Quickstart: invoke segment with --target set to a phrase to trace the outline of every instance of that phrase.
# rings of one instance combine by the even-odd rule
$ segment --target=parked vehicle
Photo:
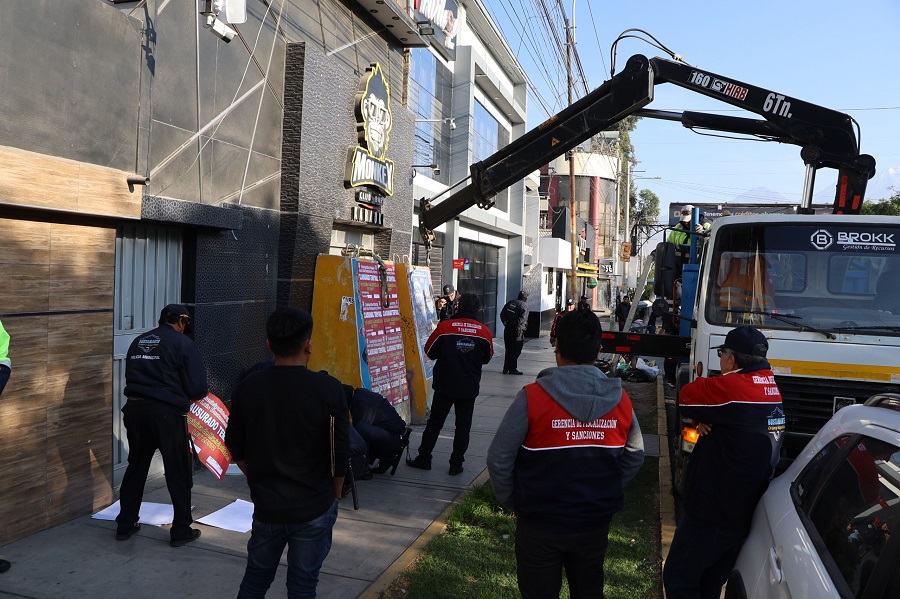
[[[726,588],[725,599],[808,598],[847,598],[884,599],[900,597],[900,394],[883,394],[871,397],[865,404],[843,408],[821,429],[785,472],[773,480],[756,509],[751,529]]]

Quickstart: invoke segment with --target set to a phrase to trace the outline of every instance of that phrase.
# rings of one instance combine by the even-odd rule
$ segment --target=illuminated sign
[[[389,83],[378,63],[373,63],[367,70],[367,74],[362,81],[356,97],[356,109],[358,140],[358,145],[349,148],[345,178],[345,185],[349,188],[360,186],[374,187],[385,195],[393,195],[394,162],[386,158],[392,124]]]

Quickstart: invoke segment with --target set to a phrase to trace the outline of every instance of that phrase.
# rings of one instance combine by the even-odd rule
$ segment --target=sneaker
[[[0,559],[0,573],[3,573],[9,570],[11,566],[11,562],[8,561],[3,559]]]
[[[509,374],[516,375],[523,375],[524,373],[520,371],[516,370],[513,370],[509,371]]]
[[[464,468],[461,464],[451,464],[449,468],[449,475],[457,475],[463,472]]]
[[[118,541],[123,541],[127,540],[134,534],[140,530],[140,524],[135,522],[131,527],[123,529],[124,528],[118,528],[115,538]]]
[[[189,532],[176,534],[172,533],[171,535],[170,546],[175,547],[180,547],[196,540],[201,536],[201,531],[198,529],[188,529]]]
[[[413,460],[407,458],[406,462],[408,466],[419,469],[426,470],[431,470],[431,461],[424,458],[420,455]]]

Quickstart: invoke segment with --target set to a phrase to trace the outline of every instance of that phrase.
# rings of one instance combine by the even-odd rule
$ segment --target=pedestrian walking
[[[332,534],[349,460],[349,410],[341,382],[325,373],[310,371],[307,367],[312,351],[311,337],[313,321],[308,312],[297,307],[276,308],[266,322],[267,346],[275,357],[275,365],[246,377],[235,388],[225,441],[232,458],[246,476],[254,509],[251,536],[247,544],[247,563],[237,599],[263,598],[274,579],[284,548],[288,546],[287,592],[289,597],[315,597],[320,568],[331,548]]]
[[[208,392],[206,372],[199,352],[193,341],[185,334],[190,331],[190,318],[188,310],[183,305],[171,304],[162,309],[157,327],[138,337],[132,342],[126,355],[125,386],[126,403],[122,409],[129,447],[128,464],[120,489],[120,512],[116,519],[117,525],[116,540],[127,540],[140,529],[139,514],[144,488],[152,459],[157,448],[162,456],[166,483],[174,509],[174,518],[170,533],[170,546],[178,547],[200,538],[200,530],[191,528],[192,453],[189,448],[190,440],[187,427],[187,414],[191,401],[202,399]]]
[[[578,310],[564,314],[557,323],[556,367],[542,370],[535,381],[519,391],[499,426],[486,456],[491,483],[499,502],[516,513],[515,548],[519,591],[524,599],[559,597],[564,568],[572,599],[603,598],[603,569],[611,517],[624,506],[623,487],[638,473],[644,458],[642,435],[630,399],[617,378],[608,378],[593,364],[600,349],[602,326],[592,311]]]
[[[562,315],[575,309],[575,303],[573,299],[567,299],[564,310],[558,312],[554,318],[551,327],[549,335],[551,346],[555,347],[556,343],[556,327],[559,320]]]
[[[617,306],[615,315],[618,325],[618,331],[623,331],[631,308],[631,301],[630,297],[626,296],[621,299],[621,300]]]
[[[509,300],[502,309],[500,317],[504,328],[504,338],[505,352],[503,374],[523,375],[517,367],[517,360],[521,353],[524,343],[524,334],[527,327],[529,311],[526,302],[529,296],[525,290],[519,292],[517,298]]]
[[[684,514],[676,530],[665,565],[663,575],[666,597],[670,599],[691,598],[718,599],[748,533],[756,505],[768,486],[778,460],[785,429],[785,420],[780,393],[766,357],[768,346],[765,336],[752,326],[742,326],[731,330],[726,336],[725,343],[717,348],[722,376],[697,379],[681,388],[679,402],[682,416],[696,420],[701,433],[687,466],[684,500]]]
[[[475,402],[480,390],[480,382],[483,365],[488,363],[493,355],[492,335],[489,329],[476,319],[481,306],[478,296],[467,292],[460,298],[460,311],[455,319],[440,322],[425,344],[425,354],[435,362],[432,386],[434,391],[430,413],[416,458],[407,460],[407,466],[430,471],[432,462],[432,452],[451,408],[455,414],[455,430],[449,470],[450,475],[460,474],[463,470],[464,456],[468,447]]]

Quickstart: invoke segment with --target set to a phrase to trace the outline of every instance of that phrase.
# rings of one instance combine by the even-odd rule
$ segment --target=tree
[[[631,222],[635,224],[654,224],[658,222],[660,210],[660,201],[657,195],[649,189],[642,189],[635,194],[634,192],[630,201],[631,211]]]
[[[860,213],[870,215],[889,215],[900,216],[900,190],[892,189],[893,195],[889,198],[876,201],[865,200]]]

